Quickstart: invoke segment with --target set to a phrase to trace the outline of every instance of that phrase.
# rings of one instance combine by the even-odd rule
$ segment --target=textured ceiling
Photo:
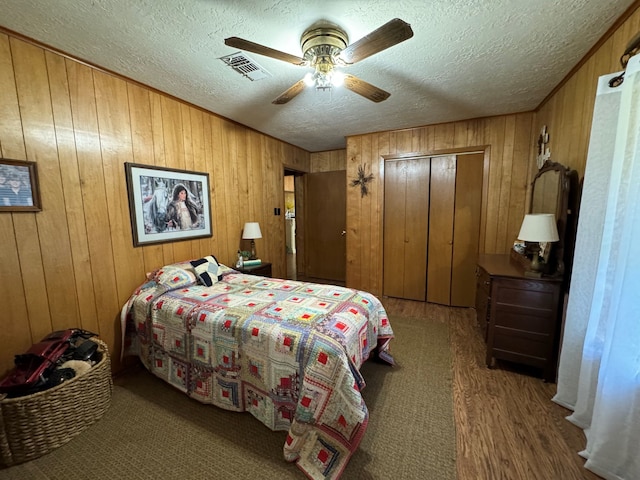
[[[86,61],[105,68],[312,152],[344,147],[348,135],[533,110],[568,73],[634,0],[369,0],[252,0],[1,0],[0,5],[0,25]],[[414,37],[350,66],[346,71],[391,93],[390,99],[376,104],[350,91],[335,88],[328,92],[307,89],[286,105],[274,105],[270,102],[305,75],[309,69],[251,53],[247,55],[272,75],[256,82],[240,76],[218,58],[238,51],[223,44],[226,37],[236,36],[301,57],[300,38],[305,29],[322,18],[342,26],[352,43],[394,18],[401,18],[412,26]]]

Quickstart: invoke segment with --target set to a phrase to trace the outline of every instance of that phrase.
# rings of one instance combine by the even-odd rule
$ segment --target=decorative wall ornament
[[[542,127],[542,129],[538,141],[538,148],[537,165],[540,170],[546,161],[550,158],[550,149],[546,146],[549,142],[549,136],[546,125]]]
[[[353,187],[360,186],[361,198],[368,194],[368,188],[367,183],[373,180],[374,176],[372,173],[366,174],[366,164],[358,166],[358,171],[357,178],[351,181],[350,185]]]

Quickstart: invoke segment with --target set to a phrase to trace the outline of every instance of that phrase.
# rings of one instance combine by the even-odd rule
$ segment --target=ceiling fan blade
[[[279,96],[279,97],[272,101],[273,104],[284,104],[290,101],[296,96],[303,91],[306,85],[304,79],[297,82],[291,87]]]
[[[376,103],[386,100],[391,94],[355,76],[346,73],[344,80],[344,86],[348,89]]]
[[[252,42],[238,37],[230,37],[225,40],[225,44],[229,46],[261,55],[266,56],[297,65],[302,65],[306,63],[303,58],[299,57]]]
[[[396,18],[388,22],[374,31],[350,45],[340,53],[340,57],[347,63],[355,63],[383,50],[402,42],[412,37],[413,32],[409,24],[400,19]]]

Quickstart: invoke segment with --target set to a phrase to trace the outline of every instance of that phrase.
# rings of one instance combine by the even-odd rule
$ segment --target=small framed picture
[[[5,159],[0,159],[0,213],[5,212],[33,212],[42,210],[37,172],[37,165],[33,162]]]
[[[213,236],[211,219],[209,174],[125,162],[125,170],[134,246],[138,246],[208,237]]]

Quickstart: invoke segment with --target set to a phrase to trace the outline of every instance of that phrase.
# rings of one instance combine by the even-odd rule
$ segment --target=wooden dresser
[[[557,370],[559,338],[562,316],[562,278],[530,278],[525,276],[523,267],[511,259],[509,255],[485,254],[479,256],[477,270],[476,308],[478,321],[483,329],[487,346],[486,362],[488,367],[492,367],[496,358],[540,368],[545,381],[555,382]]]

